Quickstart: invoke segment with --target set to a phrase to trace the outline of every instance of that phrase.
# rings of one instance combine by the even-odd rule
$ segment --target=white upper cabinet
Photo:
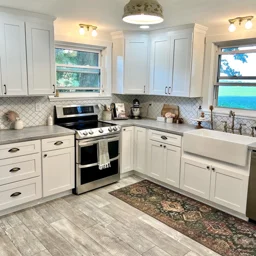
[[[166,35],[162,36],[156,36],[152,37],[151,42],[151,48],[150,71],[150,94],[155,95],[166,95],[168,94],[171,87],[170,80],[170,57],[171,43],[170,39],[171,38]]]
[[[53,25],[48,25],[33,23],[26,23],[26,30],[27,52],[28,80],[29,95],[50,95],[55,93],[55,70],[54,37],[54,32]]]
[[[2,13],[0,9],[0,88],[0,96],[17,96],[40,95],[51,95],[55,93],[55,69],[54,46],[54,39],[53,18],[48,16],[42,17],[42,15],[33,14],[23,11],[14,11],[10,10]]]
[[[191,66],[192,56],[192,34],[189,30],[189,32],[179,33],[171,36],[171,60],[170,73],[171,81],[170,85],[171,87],[168,93],[172,96],[185,96],[190,97],[190,86],[191,72],[192,64]],[[202,55],[203,58],[204,51]],[[197,84],[193,86],[198,86]]]
[[[0,22],[0,43],[1,77],[1,91],[3,96],[22,96],[27,95],[27,80],[26,57],[25,32],[25,24],[23,21],[17,20],[13,18],[5,18],[5,19],[1,17]]]
[[[149,57],[149,35],[142,33],[125,34],[121,32],[117,32],[112,34],[113,38],[113,86],[112,91],[113,93],[128,94],[144,94],[148,93],[148,89]]]

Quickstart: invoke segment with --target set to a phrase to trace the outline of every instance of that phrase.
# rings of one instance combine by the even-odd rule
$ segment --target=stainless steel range
[[[87,105],[81,106],[74,105],[70,106],[54,106],[54,119],[56,124],[76,131],[76,186],[73,193],[79,194],[104,186],[116,182],[120,179],[120,158],[119,147],[121,126],[109,124],[98,121],[99,106],[95,105]],[[106,140],[108,146],[108,150],[110,162],[110,167],[102,170],[99,167],[99,144],[101,140]]]

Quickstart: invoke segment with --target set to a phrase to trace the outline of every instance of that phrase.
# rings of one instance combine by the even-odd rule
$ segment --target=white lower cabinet
[[[180,187],[180,174],[181,154],[181,149],[178,147],[167,145],[166,144],[165,155],[166,158],[165,161],[164,160],[166,166],[165,169],[165,183],[169,184],[175,187]]]
[[[122,128],[121,139],[121,173],[124,173],[135,170],[134,169],[134,127],[132,126],[130,127],[128,127]]]
[[[180,173],[180,165],[181,149],[178,147],[172,146],[155,141],[149,140],[148,144],[148,166],[149,174],[151,177],[176,187],[179,187]]]
[[[247,194],[248,187],[249,177],[245,172],[234,170],[234,167],[230,167],[225,165],[227,167],[221,167],[217,166],[215,162],[208,161],[203,158],[191,159],[183,156],[182,159],[180,188],[190,193],[211,201],[215,203],[243,214],[245,214],[246,210]]]
[[[69,190],[74,188],[75,171],[74,154],[74,147],[69,148],[61,149],[51,151],[43,152],[43,195],[44,197],[48,196]]]
[[[218,204],[234,210],[238,212],[245,213],[246,211],[247,194],[248,188],[249,176],[229,171],[229,170],[216,167],[212,167],[211,187],[210,196],[210,200]]]
[[[164,162],[165,157],[164,154],[164,149],[162,144],[158,142],[150,140],[149,139],[148,148],[148,173],[151,177],[161,181],[164,181],[165,171],[165,166],[166,166]]]
[[[41,177],[36,177],[38,178],[34,178],[12,183],[6,185],[0,186],[0,210],[5,210],[5,209],[20,205],[34,200],[38,199],[42,197],[42,192]]]
[[[209,199],[210,195],[211,170],[209,165],[182,157],[181,177],[180,184],[180,188],[188,192],[196,195],[201,197],[205,199]]]
[[[146,155],[147,147],[147,129],[138,127],[135,127],[134,130],[134,170],[139,172],[141,173],[145,173],[146,169],[146,161],[147,153]]]

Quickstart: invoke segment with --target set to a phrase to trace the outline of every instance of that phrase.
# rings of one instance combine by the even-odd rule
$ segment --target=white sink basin
[[[221,161],[229,163],[236,165],[245,166],[247,165],[248,157],[248,145],[252,143],[256,142],[256,138],[226,133],[222,132],[203,129],[183,133],[184,134],[183,145],[184,152],[187,152]]]

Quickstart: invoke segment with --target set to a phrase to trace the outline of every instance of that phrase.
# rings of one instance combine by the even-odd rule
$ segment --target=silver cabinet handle
[[[13,168],[8,172],[14,173],[20,171],[21,169],[17,167]]]
[[[54,145],[59,146],[63,144],[63,142],[62,141],[58,141],[54,143]]]
[[[53,93],[55,93],[56,92],[55,85],[54,83],[53,85]]]
[[[7,88],[5,83],[4,85],[3,85],[5,90],[4,93],[6,96],[7,92]]]
[[[165,90],[165,94],[168,94],[167,89],[168,91],[168,87],[166,85]]]
[[[170,91],[172,87],[169,87],[168,90],[168,94],[172,94],[171,93]]]
[[[7,152],[11,153],[15,153],[21,150],[17,148],[13,148],[11,149]]]
[[[20,193],[22,192],[16,192],[12,194],[11,193],[10,197],[16,197],[22,194]]]
[[[146,93],[146,86],[144,84],[144,93]]]

